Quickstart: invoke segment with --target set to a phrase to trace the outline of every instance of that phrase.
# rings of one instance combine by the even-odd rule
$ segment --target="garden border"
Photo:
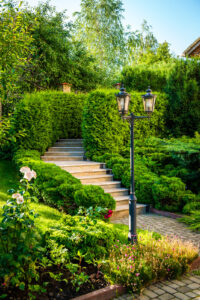
[[[154,208],[150,208],[149,212],[152,213],[163,216],[172,218],[174,219],[181,218],[184,216],[179,214],[169,212],[167,211],[161,211]]]
[[[73,300],[109,300],[117,296],[118,296],[122,295],[126,293],[126,288],[121,285],[113,285],[106,287],[89,293],[84,295],[82,295],[72,299]]]

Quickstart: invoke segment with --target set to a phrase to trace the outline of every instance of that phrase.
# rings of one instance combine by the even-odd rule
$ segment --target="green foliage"
[[[167,85],[166,91],[169,96],[169,100],[167,122],[168,127],[171,133],[175,136],[179,136],[186,135],[193,136],[195,131],[200,131],[200,104],[199,100],[200,94],[200,72],[199,61],[194,59],[186,60],[177,60],[171,72],[168,80]]]
[[[128,91],[145,91],[149,85],[153,91],[153,92],[156,91],[163,92],[166,86],[168,77],[169,71],[172,67],[172,64],[156,64],[152,66],[151,64],[150,66],[143,64],[139,64],[141,65],[129,66],[125,66],[121,74],[122,78],[123,79],[121,79]]]
[[[8,160],[0,160],[0,192],[5,193],[9,190],[11,186],[16,189],[17,187],[18,189],[19,181],[18,171],[16,168],[15,164]]]
[[[13,120],[12,116],[7,116],[9,117],[4,117],[0,118],[0,156],[7,157],[9,157],[16,149],[16,140],[24,137],[24,131],[23,129],[16,132],[15,131],[13,127]]]
[[[102,70],[106,75],[108,81],[113,74],[113,68],[119,67],[122,64],[124,55],[126,49],[125,44],[124,33],[124,29],[121,21],[123,9],[121,0],[100,0],[96,1],[92,0],[81,0],[81,11],[76,13],[75,28],[75,38],[82,41],[87,47],[92,55],[96,58],[99,65]]]
[[[21,185],[17,193],[13,194],[15,190],[11,190],[12,196],[3,207],[3,218],[0,224],[0,238],[1,242],[0,247],[0,263],[1,267],[0,274],[0,278],[3,278],[5,286],[9,286],[18,287],[26,292],[26,296],[30,296],[31,284],[33,280],[38,281],[37,261],[42,258],[42,249],[40,246],[41,238],[34,224],[34,220],[37,216],[34,211],[29,209],[29,203],[35,198],[33,190],[33,185],[25,178],[21,181]]]
[[[19,79],[23,71],[23,69],[27,64],[30,59],[30,55],[33,53],[33,49],[31,46],[32,39],[31,34],[33,27],[33,22],[29,27],[27,21],[22,12],[21,5],[16,6],[10,5],[5,0],[1,0],[0,3],[1,3],[0,34],[0,100],[4,105],[4,113],[8,114],[7,113],[13,109],[14,102],[19,99],[20,95],[19,95],[17,82]]]
[[[40,154],[35,150],[20,150],[15,154],[14,159],[15,163],[20,167],[25,165],[30,167],[37,172],[37,178],[35,181],[35,185],[37,189],[38,197],[41,201],[43,201],[49,205],[63,210],[68,213],[72,214],[76,214],[79,206],[88,207],[92,206],[93,208],[101,206],[102,208],[113,209],[115,206],[115,201],[112,196],[104,192],[102,188],[98,186],[85,186],[81,184],[80,180],[74,177],[69,173],[54,164],[46,163],[40,160]]]
[[[128,124],[124,123],[121,119],[118,112],[114,93],[116,91],[108,90],[98,90],[90,93],[84,107],[82,129],[84,142],[84,146],[86,151],[87,156],[90,158],[94,155],[102,155],[106,152],[114,153],[118,153],[123,148],[124,138],[128,138]]]
[[[49,238],[56,241],[58,244],[62,244],[69,250],[69,254],[72,259],[76,257],[78,250],[86,261],[101,258],[105,255],[107,256],[110,248],[113,243],[117,237],[117,231],[112,230],[112,226],[100,220],[95,226],[95,220],[88,217],[79,216],[75,216],[65,215],[59,223],[55,224],[54,228],[49,230],[50,234]]]
[[[161,176],[159,180],[154,184],[152,188],[152,192],[155,203],[155,208],[159,209],[175,211],[181,211],[183,207],[184,204],[182,200],[183,200],[183,195],[185,191],[185,185],[181,180],[180,178],[172,177]]]
[[[104,192],[102,188],[98,186],[90,185],[82,185],[82,188],[76,191],[74,195],[74,199],[77,206],[83,206],[87,208],[88,208],[91,206],[103,207],[113,209],[115,208],[115,201],[111,195]]]
[[[193,246],[189,243],[184,243],[181,241],[164,237],[157,237],[152,233],[146,231],[138,234],[138,243],[134,245],[124,245],[119,242],[112,246],[107,264],[104,265],[104,269],[108,277],[112,279],[113,282],[122,284],[122,285],[127,287],[131,291],[140,292],[143,287],[151,283],[156,281],[160,278],[173,279],[182,274],[189,269],[189,265],[198,255],[198,249]]]
[[[49,92],[43,92],[32,94],[27,94],[24,98],[18,105],[13,116],[14,120],[14,128],[16,133],[20,132],[24,130],[26,135],[23,139],[19,139],[18,144],[20,147],[37,150],[43,153],[48,147],[53,145],[56,140],[60,138],[77,138],[81,137],[81,124],[83,107],[86,95],[78,94],[48,91]]]
[[[195,231],[199,231],[200,233],[200,206],[199,204],[197,208],[199,210],[195,211],[191,211],[190,210],[191,214],[190,216],[185,216],[184,218],[180,218],[179,221],[183,222],[190,226],[191,229]]]
[[[114,90],[98,90],[90,93],[84,107],[82,128],[83,134],[84,144],[88,157],[90,158],[94,156],[100,156],[108,152],[112,154],[122,153],[129,140],[129,126],[128,122],[122,121],[117,109],[116,99]],[[138,138],[143,138],[151,134],[160,136],[164,133],[165,127],[165,122],[163,117],[166,112],[166,104],[167,100],[164,94],[159,93],[157,99],[157,107],[149,123],[147,120],[141,120],[135,123],[135,136]],[[143,93],[131,93],[131,98],[130,111],[133,112],[137,115],[144,115],[141,97]]]

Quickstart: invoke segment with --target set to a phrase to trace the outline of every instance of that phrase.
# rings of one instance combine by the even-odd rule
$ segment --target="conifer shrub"
[[[123,121],[119,114],[115,94],[119,91],[115,90],[97,90],[90,93],[85,103],[83,114],[82,133],[83,133],[84,145],[87,157],[95,159],[97,156],[108,155],[119,154],[123,153],[130,139],[129,124],[127,121]],[[164,115],[166,114],[167,98],[165,94],[161,93],[157,93],[156,107],[153,115],[150,121],[146,119],[135,122],[135,137],[138,138],[143,139],[151,135],[160,136],[164,135],[165,127],[165,120]],[[144,111],[142,99],[142,94],[146,93],[133,92],[131,95],[130,112],[133,112],[137,115],[144,115]]]
[[[81,127],[83,106],[87,95],[83,94],[66,93],[54,91],[48,91],[46,92],[39,92],[25,95],[23,100],[17,105],[14,115],[14,126],[15,132],[25,131],[25,137],[18,140],[18,147],[22,147],[26,149],[32,149],[37,150],[42,153],[57,140],[60,138],[81,138]]]
[[[39,200],[53,207],[59,208],[72,215],[76,214],[79,206],[86,207],[86,208],[91,207],[100,207],[110,209],[115,209],[115,201],[113,197],[109,194],[105,193],[101,187],[92,185],[90,186],[85,186],[81,184],[80,180],[76,178],[66,171],[62,169],[54,164],[46,163],[40,160],[40,153],[35,150],[29,150],[19,149],[14,156],[14,160],[18,167],[27,166],[34,170],[37,174],[37,177],[35,181],[35,184],[37,192],[37,196]]]

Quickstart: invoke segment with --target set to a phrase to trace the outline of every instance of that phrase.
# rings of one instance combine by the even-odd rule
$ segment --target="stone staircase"
[[[65,170],[69,172],[75,177],[81,180],[82,184],[89,185],[89,184],[94,185],[101,186],[105,192],[111,194],[116,201],[116,208],[113,214],[111,219],[114,220],[121,219],[129,215],[129,190],[125,188],[121,187],[121,181],[115,181],[113,178],[112,170],[106,168],[105,163],[102,163],[90,161],[84,161],[84,154],[83,141],[80,139],[61,139],[57,141],[53,147],[49,148],[47,152],[42,156],[42,160],[46,162],[53,163]],[[142,214],[146,212],[146,205],[141,204],[137,204],[137,214]]]

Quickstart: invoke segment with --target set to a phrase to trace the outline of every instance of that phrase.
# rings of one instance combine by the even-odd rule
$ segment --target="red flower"
[[[108,213],[105,215],[104,216],[105,219],[107,219],[111,217],[113,212],[112,210],[108,210]]]

